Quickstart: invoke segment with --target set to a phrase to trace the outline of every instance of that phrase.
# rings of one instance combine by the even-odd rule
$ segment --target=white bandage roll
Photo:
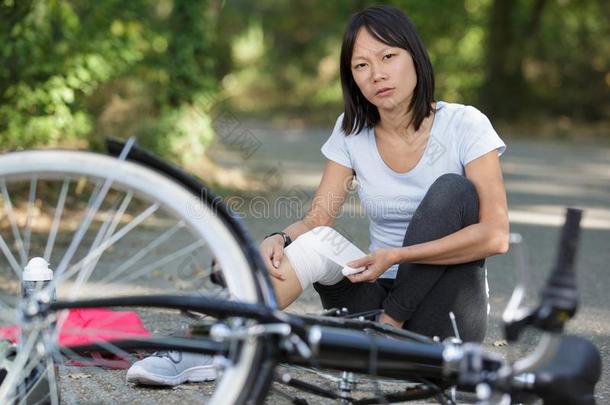
[[[285,252],[294,269],[301,286],[304,290],[315,282],[325,285],[333,285],[340,281],[344,275],[353,274],[363,269],[350,269],[345,263],[365,256],[365,254],[342,235],[330,227],[322,226],[313,229],[301,235],[286,248]]]

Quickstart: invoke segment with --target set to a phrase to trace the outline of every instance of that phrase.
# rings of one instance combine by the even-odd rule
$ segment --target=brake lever
[[[543,366],[555,353],[561,340],[559,335],[563,330],[565,323],[574,316],[578,305],[578,296],[575,281],[574,267],[582,215],[582,210],[571,208],[567,208],[565,223],[561,231],[559,249],[555,266],[542,292],[540,305],[533,310],[524,313],[519,318],[515,310],[507,315],[512,315],[510,322],[505,324],[505,332],[508,338],[516,339],[522,330],[530,324],[545,332],[539,344],[533,353],[515,363],[513,369],[515,374],[525,373]]]
[[[582,216],[582,209],[568,208],[566,212],[565,223],[561,231],[559,247],[555,266],[549,277],[545,286],[542,291],[540,304],[533,314],[532,324],[540,330],[553,333],[561,333],[566,323],[575,315],[578,305],[578,292],[576,286],[576,280],[574,268],[577,249],[580,233],[580,223]]]
[[[531,323],[533,311],[524,305],[525,298],[526,298],[529,275],[528,257],[523,243],[523,239],[521,235],[517,233],[511,233],[509,237],[509,242],[515,254],[517,283],[502,316],[505,337],[508,342],[515,342],[519,337],[522,331]]]

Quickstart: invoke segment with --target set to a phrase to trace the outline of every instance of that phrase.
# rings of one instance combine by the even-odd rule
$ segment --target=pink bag
[[[114,340],[132,339],[150,336],[150,332],[146,329],[137,313],[133,311],[121,312],[112,311],[104,308],[93,308],[89,309],[77,309],[69,310],[67,316],[60,321],[61,327],[59,334],[59,345],[65,347],[90,344],[97,342],[110,342]],[[92,361],[71,361],[67,365],[84,366],[92,365],[113,368],[128,368],[131,363],[129,359],[115,353],[91,352]],[[20,327],[15,325],[6,327],[0,327],[0,339],[6,339],[15,343],[19,340]]]

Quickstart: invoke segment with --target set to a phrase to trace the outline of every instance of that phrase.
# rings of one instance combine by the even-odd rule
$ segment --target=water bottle
[[[53,277],[53,272],[49,267],[48,261],[41,257],[34,257],[29,261],[22,274],[21,290],[23,299],[26,304],[34,304],[33,306],[38,307],[34,303],[29,300],[37,293],[41,291],[48,292],[49,302],[55,301],[56,297],[55,287],[51,292]],[[16,391],[25,390],[19,394],[24,396],[22,403],[27,404],[49,403],[49,393],[53,391],[57,392],[58,397],[60,396],[57,384],[57,378],[50,378],[48,368],[42,368],[38,367],[31,371],[26,379],[28,386],[27,392],[24,385],[19,385]],[[58,364],[53,360],[53,369],[56,377],[59,373]],[[52,320],[49,324],[49,331],[53,331],[56,325],[56,321]],[[23,341],[18,344],[23,345]]]
[[[44,258],[38,257],[34,257],[29,261],[22,274],[22,299],[27,299],[37,292],[48,288],[48,286],[52,283],[53,277],[53,271],[49,268],[49,264]],[[49,291],[51,301],[55,300],[55,291]]]

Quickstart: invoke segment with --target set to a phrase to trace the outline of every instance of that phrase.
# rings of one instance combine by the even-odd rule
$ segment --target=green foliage
[[[255,7],[236,0],[227,2],[227,8],[233,7],[233,12],[244,28],[242,35],[235,38],[233,49],[244,48],[244,42],[250,39],[249,49],[262,47],[255,58],[249,58],[245,64],[237,60],[233,70],[223,83],[233,105],[242,111],[259,112],[263,114],[273,111],[292,112],[297,115],[320,111],[331,111],[334,116],[341,110],[341,92],[338,61],[342,35],[349,16],[354,12],[377,2],[373,1],[297,2],[285,2],[273,0],[260,0]],[[388,2],[404,10],[415,23],[428,49],[436,71],[437,89],[437,98],[466,102],[477,102],[479,88],[484,80],[484,48],[486,16],[489,2],[484,0],[469,0],[464,3],[451,0],[439,0],[432,2],[423,2],[415,0],[397,0]],[[248,33],[261,31],[259,35],[253,36]]]
[[[207,112],[194,106],[198,96],[215,93],[214,60],[208,40],[211,35],[207,31],[215,16],[210,16],[207,2],[182,0],[160,1],[137,0],[126,2],[111,0],[97,2],[94,7],[88,1],[30,1],[6,2],[1,6],[0,33],[1,37],[0,54],[3,62],[0,68],[0,141],[3,149],[55,144],[84,139],[97,146],[105,136],[138,136],[144,143],[165,155],[187,160],[185,151],[202,152],[213,136]]]
[[[585,121],[607,121],[610,117],[610,111],[607,107],[610,87],[610,48],[606,39],[610,33],[610,3],[603,1],[572,1],[568,0],[548,1],[543,0],[529,1],[495,0],[489,12],[486,79],[481,89],[482,100],[494,114],[509,118],[535,116],[560,117]]]
[[[91,38],[89,34],[95,34],[80,19],[74,6],[65,2],[21,1],[11,5],[6,3],[1,8],[0,30],[4,39],[0,48],[3,62],[0,72],[0,140],[4,148],[25,147],[33,145],[56,143],[60,140],[83,138],[92,130],[92,120],[83,105],[83,98],[89,95],[102,83],[107,81],[140,56],[128,47],[133,36],[118,37],[114,36]]]
[[[438,0],[429,2],[417,0],[392,0],[383,2],[400,7],[414,22],[428,49],[435,71],[437,86],[436,99],[476,104],[495,118],[534,120],[560,118],[588,122],[610,121],[609,99],[610,81],[610,48],[604,38],[610,37],[610,3],[602,0],[577,1],[573,0]],[[223,87],[233,106],[241,111],[269,115],[270,111],[291,113],[298,116],[319,112],[327,119],[341,110],[341,93],[338,74],[338,58],[342,32],[351,13],[378,2],[366,0],[333,2],[260,0],[255,5],[237,0],[228,0],[227,6],[244,31],[234,41],[234,51],[248,38],[262,43],[262,50],[245,63],[237,63],[223,82]],[[253,36],[246,34],[258,30],[260,34]],[[250,43],[258,49],[261,44]]]
[[[349,1],[215,0],[101,0],[94,3],[82,0],[0,0],[0,143],[2,149],[84,142],[95,147],[107,136],[126,137],[136,135],[142,144],[164,155],[185,162],[196,160],[215,136],[209,108],[222,99],[239,112],[262,115],[289,114],[301,117],[322,116],[326,123],[342,109],[338,62],[342,33],[350,14],[376,2],[368,0]],[[432,2],[416,0],[388,0],[408,14],[415,23],[427,47],[435,69],[438,99],[477,104],[495,118],[518,119],[555,118],[602,122],[610,120],[609,100],[610,76],[610,24],[610,3],[602,0],[437,0]]]
[[[539,30],[533,38],[524,58],[523,72],[528,82],[538,86],[531,86],[532,95],[537,104],[542,103],[548,106],[547,112],[555,115],[576,116],[591,121],[609,120],[610,114],[610,41],[610,2],[601,1],[563,1],[550,3],[541,18]]]

